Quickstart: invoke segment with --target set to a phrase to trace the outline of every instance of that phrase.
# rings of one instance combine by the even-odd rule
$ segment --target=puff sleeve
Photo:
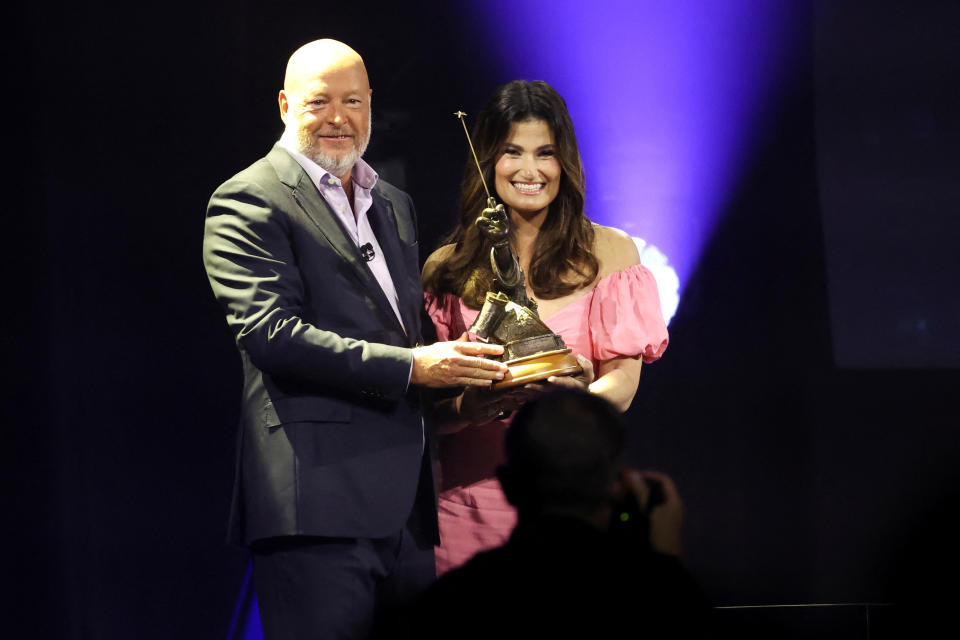
[[[668,344],[668,332],[663,319],[656,282],[652,273],[644,266],[637,264],[607,276],[598,283],[590,304],[588,322],[594,357],[600,362],[623,356],[632,357],[640,356],[647,364],[660,358]]]

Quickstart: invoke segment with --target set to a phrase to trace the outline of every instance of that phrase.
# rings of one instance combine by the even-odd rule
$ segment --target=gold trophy
[[[499,390],[545,379],[551,376],[576,375],[583,371],[575,357],[559,335],[554,334],[539,318],[536,302],[527,296],[524,275],[509,241],[509,217],[503,205],[497,202],[488,189],[464,119],[466,113],[459,111],[454,113],[461,121],[487,197],[487,206],[475,221],[481,235],[491,242],[490,265],[494,278],[493,289],[486,292],[484,304],[469,331],[485,342],[502,345],[505,353],[497,359],[507,365],[508,371],[503,380],[492,384],[492,389]]]

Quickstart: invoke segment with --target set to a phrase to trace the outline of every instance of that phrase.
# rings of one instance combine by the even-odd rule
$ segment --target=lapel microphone
[[[372,243],[368,242],[360,246],[360,250],[361,256],[364,262],[368,262],[372,261],[375,257],[375,252],[373,248]]]

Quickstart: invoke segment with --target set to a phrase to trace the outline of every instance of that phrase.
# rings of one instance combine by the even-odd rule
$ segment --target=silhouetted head
[[[505,461],[498,470],[498,476],[509,501],[517,508],[521,518],[543,514],[564,514],[590,517],[609,503],[612,489],[622,469],[625,444],[625,429],[619,414],[612,405],[600,397],[587,392],[569,389],[558,389],[543,394],[523,406],[517,413],[506,435]]]

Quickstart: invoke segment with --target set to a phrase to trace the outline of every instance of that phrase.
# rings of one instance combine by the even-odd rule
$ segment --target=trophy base
[[[500,390],[546,379],[551,376],[574,375],[581,373],[582,369],[569,348],[536,354],[504,362],[508,367],[508,371],[502,381],[492,383],[492,390]]]

